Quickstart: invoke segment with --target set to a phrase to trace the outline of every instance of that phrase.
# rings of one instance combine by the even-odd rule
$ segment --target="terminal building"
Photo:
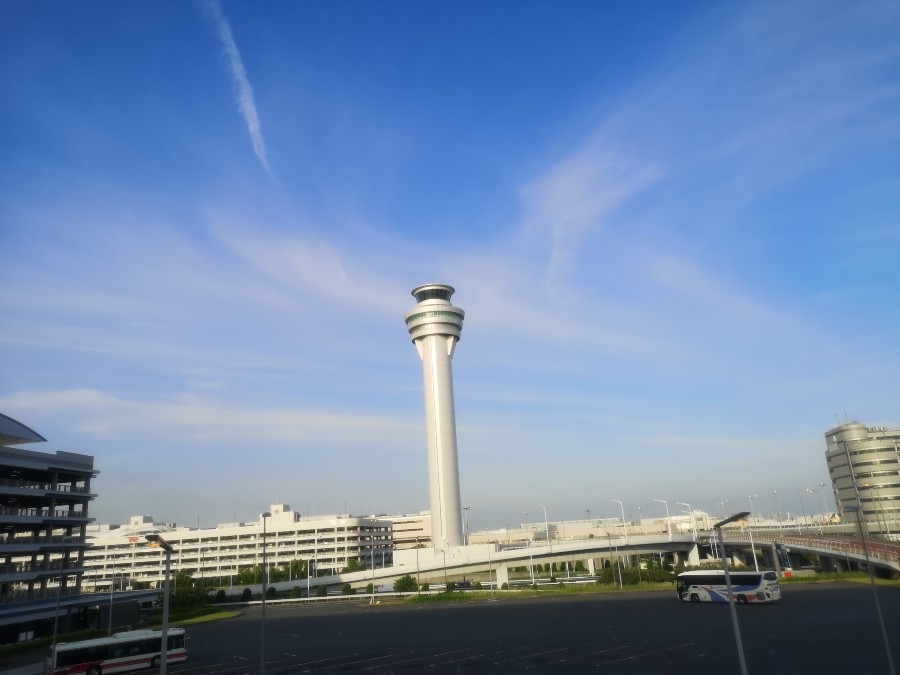
[[[857,509],[869,533],[900,541],[900,428],[869,427],[855,420],[831,429],[825,434],[827,443],[826,458],[838,512],[844,512],[844,518],[852,520],[847,508]]]
[[[126,525],[98,525],[89,527],[87,540],[90,545],[84,559],[85,574],[84,583],[88,590],[109,590],[111,585],[129,587],[160,587],[165,571],[164,554],[160,549],[148,546],[146,534],[160,534],[173,548],[172,563],[173,573],[182,573],[213,586],[231,587],[240,583],[241,572],[261,568],[264,556],[268,570],[283,569],[289,578],[298,568],[317,576],[336,574],[346,569],[391,566],[394,548],[412,548],[418,542],[430,544],[430,518],[427,514],[407,515],[352,516],[347,514],[323,516],[304,516],[284,504],[275,504],[254,523],[225,523],[209,528],[179,527],[172,523],[155,523],[151,516],[133,516]]]

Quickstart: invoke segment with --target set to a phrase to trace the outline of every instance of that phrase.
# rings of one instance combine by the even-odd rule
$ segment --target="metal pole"
[[[730,608],[735,638],[739,659],[740,667],[742,675],[747,675],[747,668],[740,631],[732,590],[726,550],[721,530],[721,524],[717,524],[715,528],[722,550],[722,559],[726,582],[728,601]]]
[[[60,570],[57,595],[56,602],[51,649],[52,659],[52,665],[55,670],[56,664],[56,645],[58,634],[58,629],[61,597],[63,582],[63,573],[66,562],[66,545],[73,539],[70,537],[63,537],[61,541],[62,545],[62,557],[60,563]]]
[[[543,509],[545,517],[545,533],[547,544],[552,552],[552,544],[550,538],[549,528],[547,514],[547,510],[545,506],[541,505],[542,510]]]
[[[667,501],[662,499],[654,499],[653,501],[659,502],[664,504],[666,511],[666,519],[668,536],[668,540],[671,542],[673,538],[672,533],[671,527],[671,523]]]
[[[270,512],[265,512],[262,514],[263,526],[263,559],[262,582],[261,617],[261,630],[260,637],[261,641],[260,648],[260,675],[265,674],[265,633],[266,611],[267,577],[266,538],[267,530],[266,532],[267,518],[271,516]]]
[[[621,512],[621,517],[626,544],[628,543],[628,533],[626,523],[625,521],[624,506],[622,501],[617,499],[611,499],[611,501],[619,504]]]
[[[171,549],[166,547],[166,565],[164,585],[163,612],[163,618],[161,638],[160,675],[166,675],[167,670],[168,648],[168,633],[170,593],[171,559]]]
[[[416,537],[416,570],[417,574],[416,578],[417,586],[417,595],[419,594],[421,586],[420,581],[419,551],[420,546],[418,537]]]
[[[464,521],[464,545],[467,546],[469,545],[469,525],[468,514],[470,506],[465,505],[463,508],[465,516]]]
[[[857,523],[862,543],[863,550],[869,575],[878,619],[885,648],[889,669],[890,675],[896,675],[890,645],[887,634],[878,596],[877,589],[875,584],[873,567],[870,561],[864,531],[864,527],[860,516],[861,508],[859,507],[851,506],[844,509],[848,511],[855,511]]]

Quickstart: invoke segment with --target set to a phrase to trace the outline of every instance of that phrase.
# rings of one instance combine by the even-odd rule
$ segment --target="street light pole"
[[[623,527],[623,531],[625,538],[626,544],[628,544],[628,533],[626,523],[625,521],[624,506],[622,501],[617,499],[611,499],[611,501],[619,504],[620,506],[622,523]]]
[[[692,531],[693,540],[697,541],[697,535],[696,524],[692,509],[690,504],[688,503],[677,502],[677,504],[682,506],[687,509],[691,519]]]
[[[777,489],[773,489],[773,498],[776,502],[776,515],[779,523],[779,527],[783,532],[783,525],[781,517],[781,511],[780,500],[779,495]]]
[[[266,539],[267,529],[266,531],[267,519],[272,516],[270,512],[262,512],[263,530],[263,538],[262,536],[263,552],[262,587],[261,614],[261,624],[260,667],[260,675],[265,674],[265,633],[266,611],[267,577]]]
[[[417,574],[416,578],[417,586],[417,595],[419,594],[421,586],[420,583],[419,551],[420,546],[419,541],[419,537],[416,537],[416,570]]]
[[[552,544],[550,538],[549,527],[547,515],[547,510],[545,506],[541,505],[542,510],[543,508],[545,519],[545,533],[547,544],[552,552]]]
[[[63,573],[66,563],[66,544],[75,541],[75,537],[65,536],[61,539],[62,547],[62,555],[60,563],[60,570],[56,603],[51,650],[52,658],[52,664],[55,670],[56,664],[56,650],[55,650],[58,634],[58,629],[62,589],[64,576]]]
[[[112,626],[113,604],[114,585],[116,574],[124,575],[124,570],[119,570],[113,569],[111,579],[110,598],[109,611],[108,632],[108,636],[112,636]]]
[[[464,545],[468,547],[469,541],[469,526],[468,513],[471,507],[467,505],[463,506],[464,516]]]
[[[665,504],[666,514],[666,521],[667,525],[668,537],[669,541],[671,542],[673,538],[672,534],[671,523],[667,501],[662,499],[653,499],[653,501],[659,502]]]
[[[870,580],[876,611],[880,626],[890,672],[891,675],[896,673],[891,652],[890,642],[889,642],[879,600],[874,578],[874,574],[873,567],[869,559],[868,550],[865,537],[864,526],[861,516],[862,508],[855,505],[844,506],[842,510],[856,513],[856,518]]]
[[[734,632],[742,675],[747,675],[747,668],[736,610],[733,596],[727,557],[721,530],[722,526],[735,521],[745,519],[749,514],[749,512],[741,512],[725,519],[715,524],[714,527],[723,550],[722,553],[723,567],[725,575],[728,601],[730,608]]]
[[[163,612],[161,636],[160,675],[166,675],[167,670],[168,652],[168,631],[170,596],[171,556],[173,550],[172,546],[162,537],[158,534],[148,534],[144,536],[151,546],[156,546],[162,548],[165,552],[165,557],[166,561],[164,583]]]

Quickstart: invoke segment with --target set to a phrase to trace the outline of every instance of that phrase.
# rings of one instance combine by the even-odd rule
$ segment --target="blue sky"
[[[846,417],[874,425],[900,425],[900,274],[900,9],[894,2],[623,3],[569,2],[328,2],[60,3],[12,1],[0,4],[0,73],[6,104],[0,110],[0,248],[0,409],[49,438],[40,449],[92,453],[99,471],[93,517],[115,523],[141,512],[191,525],[251,519],[276,500],[305,513],[415,512],[428,506],[421,368],[403,324],[412,286],[433,281],[452,284],[467,320],[454,362],[462,498],[474,528],[514,524],[546,505],[551,519],[618,514],[617,498],[632,517],[665,515],[656,497],[716,511],[726,498],[734,511],[752,493],[756,510],[773,512],[772,490],[780,490],[783,509],[798,510],[801,491],[827,480],[823,433]]]

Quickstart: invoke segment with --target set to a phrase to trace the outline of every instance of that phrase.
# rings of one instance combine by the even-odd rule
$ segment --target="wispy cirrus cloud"
[[[212,19],[222,42],[228,59],[234,84],[239,110],[247,125],[254,151],[260,163],[267,173],[271,174],[265,143],[251,85],[248,78],[241,56],[236,44],[228,21],[223,12],[219,0],[208,0],[205,6],[209,15]]]

